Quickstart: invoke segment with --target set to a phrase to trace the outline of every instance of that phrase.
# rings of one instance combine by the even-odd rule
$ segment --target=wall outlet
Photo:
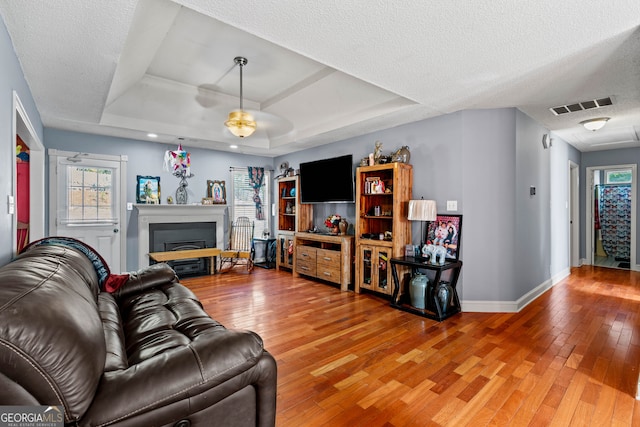
[[[452,201],[448,200],[447,203],[446,207],[447,211],[457,211],[457,202],[456,200]]]

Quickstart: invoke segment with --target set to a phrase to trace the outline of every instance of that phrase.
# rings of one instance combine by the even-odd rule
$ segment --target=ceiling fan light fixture
[[[227,120],[224,124],[227,126],[231,133],[237,137],[243,138],[251,135],[255,132],[256,128],[256,123],[253,118],[251,114],[245,111],[241,110],[235,110],[230,112]]]
[[[597,118],[586,120],[580,122],[587,130],[596,131],[600,129],[605,126],[605,125],[610,118],[608,117],[599,117],[601,118]]]
[[[256,123],[251,114],[243,110],[243,68],[248,62],[246,58],[242,57],[235,57],[234,61],[240,68],[240,106],[239,110],[230,111],[227,121],[224,123],[233,135],[242,138],[252,135],[256,129]]]

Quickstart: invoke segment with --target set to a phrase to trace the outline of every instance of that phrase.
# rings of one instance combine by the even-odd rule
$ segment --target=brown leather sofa
[[[275,426],[276,388],[276,364],[274,358],[264,350],[261,338],[253,332],[229,330],[207,315],[192,292],[178,282],[172,269],[164,264],[156,264],[125,277],[117,291],[104,292],[105,268],[89,247],[68,238],[71,245],[54,241],[29,246],[14,260],[0,269],[0,405],[50,405],[64,411],[65,426]]]

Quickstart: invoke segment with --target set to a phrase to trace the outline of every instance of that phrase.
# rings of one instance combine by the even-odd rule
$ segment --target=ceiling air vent
[[[558,106],[550,108],[550,111],[556,115],[560,115],[575,112],[599,108],[606,106],[613,105],[612,97],[606,97],[606,98],[584,101],[577,103]]]

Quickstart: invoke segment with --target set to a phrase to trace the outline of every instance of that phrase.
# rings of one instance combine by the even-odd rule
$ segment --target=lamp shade
[[[432,221],[436,220],[437,214],[437,210],[436,201],[432,200],[426,200],[423,199],[419,200],[410,200],[408,208],[408,220],[425,221]]]

